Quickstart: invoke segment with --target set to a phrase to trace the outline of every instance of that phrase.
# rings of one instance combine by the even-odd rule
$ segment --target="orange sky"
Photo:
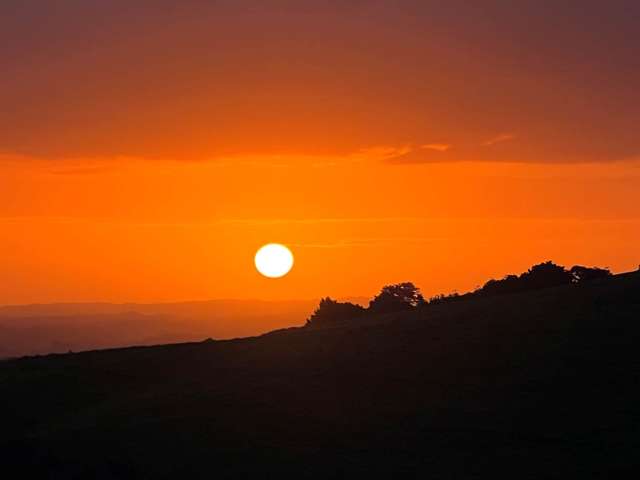
[[[372,161],[337,160],[337,165],[316,166],[292,157],[275,164],[238,159],[228,164],[122,160],[102,165],[57,167],[45,162],[4,164],[0,199],[2,206],[0,249],[3,263],[0,297],[6,303],[93,300],[126,301],[161,301],[214,298],[308,298],[320,295],[372,295],[383,283],[412,279],[428,293],[470,289],[491,277],[519,271],[536,262],[550,258],[568,265],[576,263],[607,266],[617,271],[637,268],[640,222],[636,214],[639,196],[640,165],[633,163],[569,165],[541,165],[493,163],[445,163],[399,166]],[[261,244],[273,241],[290,245],[297,262],[289,276],[279,280],[262,279],[253,269],[253,254]]]
[[[523,2],[518,10],[494,0],[483,7],[446,7],[434,2],[372,2],[368,4],[264,2],[239,7],[233,2],[156,2],[127,8],[127,3],[70,2],[55,9],[40,2],[10,0],[0,9],[0,104],[0,303],[71,301],[163,301],[217,298],[296,298],[371,295],[385,283],[412,279],[427,295],[473,288],[489,278],[520,271],[539,261],[606,266],[618,271],[638,268],[640,232],[640,158],[638,93],[637,37],[630,28],[640,9],[632,2],[615,2],[604,10],[597,2],[581,2],[581,8],[557,7],[552,16],[535,2]],[[252,263],[256,248],[271,241],[290,245],[297,262],[284,279],[270,280],[257,275]]]

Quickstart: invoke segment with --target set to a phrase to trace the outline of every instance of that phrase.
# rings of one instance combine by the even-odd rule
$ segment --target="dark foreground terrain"
[[[404,476],[427,478],[493,478],[500,474],[516,478],[619,478],[640,466],[640,274],[630,273],[587,284],[429,306],[413,312],[362,319],[323,329],[297,328],[246,339],[121,349],[19,359],[0,363],[0,475],[4,478],[283,478],[390,478]]]

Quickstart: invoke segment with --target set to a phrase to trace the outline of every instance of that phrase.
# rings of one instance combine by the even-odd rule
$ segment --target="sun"
[[[255,265],[258,272],[267,277],[272,278],[280,278],[287,274],[292,268],[294,261],[293,254],[286,246],[275,243],[271,243],[263,246],[258,250],[255,256]]]

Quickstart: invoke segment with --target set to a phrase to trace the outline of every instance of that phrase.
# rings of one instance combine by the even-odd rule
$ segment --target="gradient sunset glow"
[[[487,279],[523,270],[548,258],[565,265],[597,265],[617,271],[635,270],[640,262],[640,136],[638,2],[481,2],[470,6],[468,2],[200,2],[128,2],[8,0],[0,5],[0,304],[72,301],[152,302],[219,298],[304,299],[324,296],[371,296],[382,284],[412,280],[427,294],[470,290]],[[294,251],[296,267],[276,282],[257,273],[253,258],[259,247],[275,240]]]

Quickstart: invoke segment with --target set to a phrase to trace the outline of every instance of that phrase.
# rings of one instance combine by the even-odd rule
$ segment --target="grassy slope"
[[[582,287],[567,287],[487,299],[472,299],[401,315],[389,315],[322,330],[290,329],[248,339],[98,351],[0,362],[0,399],[3,430],[0,451],[5,468],[18,468],[24,472],[54,473],[52,478],[146,478],[258,476],[341,477],[351,474],[385,477],[392,474],[422,472],[433,478],[468,478],[508,473],[524,478],[604,478],[640,465],[636,452],[640,441],[640,359],[636,345],[640,335],[640,275],[634,272]]]

